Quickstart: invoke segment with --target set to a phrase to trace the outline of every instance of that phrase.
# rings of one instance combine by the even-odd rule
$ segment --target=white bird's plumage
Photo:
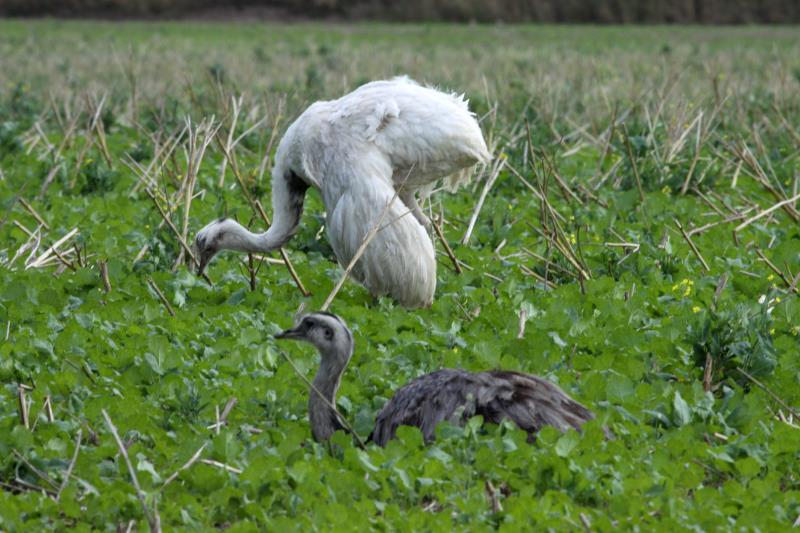
[[[390,295],[407,307],[427,306],[432,302],[436,284],[436,266],[433,245],[424,226],[428,222],[417,204],[415,193],[425,193],[437,179],[444,178],[452,189],[467,180],[474,164],[487,162],[490,158],[481,130],[464,97],[421,86],[406,77],[371,82],[336,100],[314,103],[289,127],[277,150],[272,176],[273,226],[264,234],[254,235],[233,221],[212,222],[197,235],[196,245],[200,251],[202,267],[220,249],[267,251],[283,245],[297,229],[306,187],[312,186],[321,192],[327,215],[326,222],[330,242],[340,264],[346,267],[397,191],[398,195],[385,216],[381,227],[353,269],[352,275],[375,295]]]

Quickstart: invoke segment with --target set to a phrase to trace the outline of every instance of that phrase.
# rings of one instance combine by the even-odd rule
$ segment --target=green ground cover
[[[148,520],[102,409],[120,433],[149,511],[165,529],[474,530],[786,530],[800,512],[800,350],[800,217],[795,198],[800,188],[800,35],[796,28],[543,27],[408,25],[255,25],[0,21],[0,448],[0,530],[148,528]],[[342,273],[324,236],[322,202],[310,191],[300,232],[286,249],[311,297],[303,297],[276,255],[259,270],[253,291],[245,257],[223,254],[208,270],[213,286],[190,273],[176,233],[188,239],[210,219],[225,213],[263,229],[246,197],[261,198],[269,212],[270,153],[288,123],[313,100],[338,96],[363,82],[398,74],[466,93],[497,159],[466,190],[433,195],[431,209],[445,216],[444,233],[465,268],[457,275],[441,246],[436,300],[430,309],[406,311],[348,281],[331,306],[353,327],[357,350],[340,390],[339,407],[363,437],[386,399],[407,380],[441,367],[518,369],[546,376],[598,414],[582,434],[544,430],[533,446],[512,426],[442,427],[436,444],[424,447],[419,432],[408,429],[386,448],[360,449],[342,434],[328,447],[312,442],[306,414],[307,388],[281,355],[286,353],[308,377],[318,362],[311,348],[274,342],[300,305],[318,309]],[[460,244],[478,196],[495,168],[498,172],[468,244]],[[177,230],[163,223],[155,201]]]

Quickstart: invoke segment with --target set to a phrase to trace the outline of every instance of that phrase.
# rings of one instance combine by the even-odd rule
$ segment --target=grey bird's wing
[[[532,436],[544,425],[551,425],[564,432],[571,428],[578,429],[585,422],[593,418],[592,412],[565,394],[559,387],[537,376],[515,372],[503,371],[472,373],[461,370],[445,369],[417,378],[401,388],[379,413],[373,432],[369,439],[380,446],[385,446],[395,435],[397,428],[402,425],[419,427],[426,442],[434,440],[436,426],[445,419],[454,424],[463,424],[468,418],[481,414],[486,422],[498,423],[508,418]]]
[[[494,371],[479,374],[484,382],[483,397],[479,399],[480,408],[478,414],[482,414],[485,420],[497,423],[508,418],[532,436],[544,426],[549,425],[563,431],[570,429],[579,430],[582,424],[594,418],[593,414],[584,406],[571,398],[556,385],[535,375],[509,371]]]

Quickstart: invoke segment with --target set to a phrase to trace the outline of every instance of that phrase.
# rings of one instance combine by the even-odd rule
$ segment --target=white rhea
[[[473,373],[458,369],[443,369],[414,379],[400,389],[381,410],[369,439],[381,447],[394,438],[397,428],[402,425],[419,427],[426,442],[434,440],[436,426],[443,421],[461,425],[472,416],[481,415],[485,422],[498,423],[505,419],[512,421],[529,435],[530,441],[545,424],[561,430],[578,429],[594,416],[588,409],[571,398],[556,385],[535,375],[511,371],[494,371]],[[342,319],[333,314],[317,312],[304,316],[296,326],[277,335],[276,339],[293,339],[309,342],[318,349],[321,359],[309,400],[309,419],[314,438],[318,441],[327,440],[337,430],[344,428],[333,408],[342,375],[353,353],[354,343],[352,334]]]
[[[199,254],[199,273],[216,253],[224,249],[246,252],[268,252],[285,244],[297,230],[307,189],[312,186],[320,191],[327,215],[326,225],[329,241],[341,266],[348,266],[367,235],[387,208],[381,227],[354,266],[351,275],[376,296],[389,295],[408,308],[431,305],[436,285],[436,266],[433,244],[426,229],[430,223],[418,205],[417,193],[425,195],[439,178],[446,178],[451,189],[468,180],[474,165],[487,162],[490,158],[481,130],[464,97],[421,86],[405,77],[384,81],[371,82],[336,100],[313,103],[289,128],[278,146],[272,177],[273,224],[265,233],[254,234],[232,219],[213,221],[197,234],[195,246]]]

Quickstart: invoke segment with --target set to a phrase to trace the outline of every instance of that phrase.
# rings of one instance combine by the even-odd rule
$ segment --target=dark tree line
[[[175,17],[194,16],[204,11],[222,15],[251,14],[255,16],[284,16],[310,18],[333,17],[344,19],[374,19],[407,21],[436,20],[446,21],[511,22],[657,23],[739,24],[746,23],[800,23],[800,0],[400,0],[107,0],[0,0],[0,15],[10,16],[125,17]]]

